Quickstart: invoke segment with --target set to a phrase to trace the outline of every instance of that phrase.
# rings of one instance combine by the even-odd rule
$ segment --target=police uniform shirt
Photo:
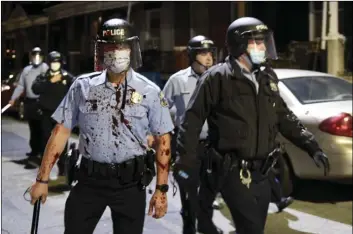
[[[191,67],[181,70],[170,77],[163,90],[165,96],[172,111],[175,106],[175,125],[179,127],[181,125],[183,117],[190,99],[196,87],[197,82],[200,76],[195,73]],[[200,134],[200,139],[206,139],[208,132],[208,125],[206,120]]]
[[[155,135],[162,135],[172,131],[174,127],[169,113],[168,104],[158,86],[153,83],[143,76],[130,69],[127,73],[126,81],[127,86],[125,107],[122,110],[125,82],[116,87],[107,80],[106,70],[100,73],[96,72],[78,77],[71,87],[68,93],[52,116],[58,123],[62,123],[65,127],[71,129],[77,125],[80,127],[79,149],[81,154],[85,157],[103,163],[120,163],[145,153],[145,149],[140,145],[138,141],[147,147],[147,136],[149,132]]]
[[[34,99],[39,97],[39,95],[34,94],[32,90],[32,85],[37,76],[44,73],[48,70],[49,66],[45,63],[41,63],[38,67],[34,67],[33,65],[29,65],[24,68],[22,72],[17,86],[10,100],[14,100],[19,98],[25,89],[25,94],[26,98],[29,98]]]
[[[247,71],[245,66],[242,64],[236,59],[235,60],[237,64],[238,64],[241,69],[241,73],[248,79],[252,82],[254,83],[257,93],[258,93],[259,89],[259,85],[256,79],[256,74],[254,74],[258,71],[249,72]]]

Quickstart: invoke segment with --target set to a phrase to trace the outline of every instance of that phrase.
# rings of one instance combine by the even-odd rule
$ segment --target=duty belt
[[[144,156],[139,156],[121,163],[114,164],[106,163],[101,163],[96,161],[90,160],[82,156],[80,167],[80,171],[86,172],[88,176],[92,176],[92,175],[109,179],[110,178],[117,178],[127,182],[134,180],[139,180],[144,170],[145,163],[144,160]]]

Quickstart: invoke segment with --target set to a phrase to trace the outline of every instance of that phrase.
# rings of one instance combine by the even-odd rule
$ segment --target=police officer
[[[43,150],[42,154],[44,154],[44,149],[47,142],[50,136],[52,129],[55,127],[56,123],[51,117],[54,112],[68,91],[73,81],[74,77],[66,71],[62,69],[62,55],[56,51],[51,51],[48,56],[49,68],[47,72],[43,74],[39,75],[33,83],[32,88],[33,93],[39,95],[39,108],[41,112],[41,120],[42,140]],[[59,170],[58,176],[64,176],[65,161],[65,157],[67,149],[67,144],[63,152],[63,156],[61,156],[58,162],[58,166]]]
[[[190,66],[187,68],[179,71],[171,76],[168,80],[163,90],[168,101],[170,110],[175,111],[174,115],[176,128],[173,135],[176,136],[180,125],[188,103],[200,77],[204,72],[214,64],[217,50],[213,41],[206,37],[201,35],[193,37],[189,40],[187,48]],[[183,221],[183,234],[196,234],[196,222],[198,206],[198,193],[199,181],[196,180],[192,190],[187,193],[183,187],[179,185],[182,208],[181,214]],[[198,144],[199,145],[197,155],[200,160],[195,164],[193,169],[199,171],[201,166],[201,160],[204,156],[208,127],[206,121],[201,132]],[[202,221],[198,222],[198,226],[199,231],[202,231],[202,225],[207,223],[207,221],[212,222],[213,209],[212,208],[212,200],[211,204],[207,204],[206,213],[200,213],[206,217],[201,217]],[[172,142],[176,144],[175,137]],[[208,216],[211,219],[207,220]]]
[[[116,19],[110,19],[103,24],[97,37],[95,52],[103,62],[103,71],[82,75],[75,80],[66,96],[52,116],[57,123],[48,142],[40,170],[31,191],[32,204],[40,197],[45,201],[48,193],[48,180],[51,167],[61,153],[73,127],[78,125],[80,129],[79,150],[82,155],[78,177],[78,183],[72,188],[65,207],[65,234],[83,234],[92,233],[107,206],[111,209],[114,233],[125,234],[141,234],[143,230],[146,200],[146,193],[145,188],[151,180],[145,183],[144,176],[148,172],[145,167],[147,138],[149,132],[156,137],[156,159],[157,169],[156,188],[149,205],[149,214],[156,218],[160,218],[164,216],[167,210],[168,172],[168,165],[170,158],[170,133],[174,128],[168,109],[168,105],[160,89],[146,78],[133,70],[141,66],[141,56],[138,37],[134,34],[132,26],[126,20]]]
[[[247,17],[236,19],[229,27],[226,41],[229,53],[225,63],[219,64],[208,70],[202,77],[189,103],[184,120],[180,128],[178,140],[178,156],[175,166],[175,173],[176,179],[187,187],[191,185],[197,173],[191,169],[198,159],[195,155],[198,138],[203,123],[207,119],[209,125],[210,151],[217,158],[214,177],[218,178],[220,192],[229,208],[238,234],[263,234],[270,200],[271,190],[267,176],[280,151],[276,146],[275,138],[279,132],[293,143],[307,152],[311,156],[318,167],[323,165],[325,175],[329,170],[329,164],[327,156],[321,150],[312,133],[308,131],[288,108],[279,94],[277,83],[278,79],[272,68],[265,64],[268,59],[276,59],[276,52],[272,31],[258,19]],[[210,229],[204,232],[206,234],[217,233]]]
[[[48,65],[43,62],[43,55],[41,50],[38,46],[32,49],[30,56],[30,65],[26,66],[23,70],[20,77],[18,84],[15,89],[9,102],[9,104],[14,105],[16,100],[17,100],[25,90],[25,99],[24,103],[25,113],[25,117],[28,121],[30,134],[30,139],[29,143],[32,151],[26,154],[31,160],[36,158],[42,151],[42,146],[40,137],[41,133],[40,113],[39,112],[38,101],[39,95],[33,93],[32,89],[32,85],[37,76],[44,73],[48,70]]]

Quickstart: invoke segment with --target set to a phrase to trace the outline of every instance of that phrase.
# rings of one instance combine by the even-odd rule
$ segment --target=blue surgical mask
[[[260,64],[264,62],[265,62],[265,58],[266,54],[265,51],[257,50],[253,49],[249,51],[250,58],[253,64]]]

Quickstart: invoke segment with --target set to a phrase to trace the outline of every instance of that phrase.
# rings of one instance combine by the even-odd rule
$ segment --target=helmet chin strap
[[[205,71],[207,71],[209,67],[205,66],[199,62],[199,61],[195,59],[194,62],[196,62],[200,67],[205,69]],[[195,69],[193,65],[191,66],[192,68],[195,72],[196,73],[199,75],[200,75],[204,72],[199,73],[201,72],[196,70],[198,69]]]

